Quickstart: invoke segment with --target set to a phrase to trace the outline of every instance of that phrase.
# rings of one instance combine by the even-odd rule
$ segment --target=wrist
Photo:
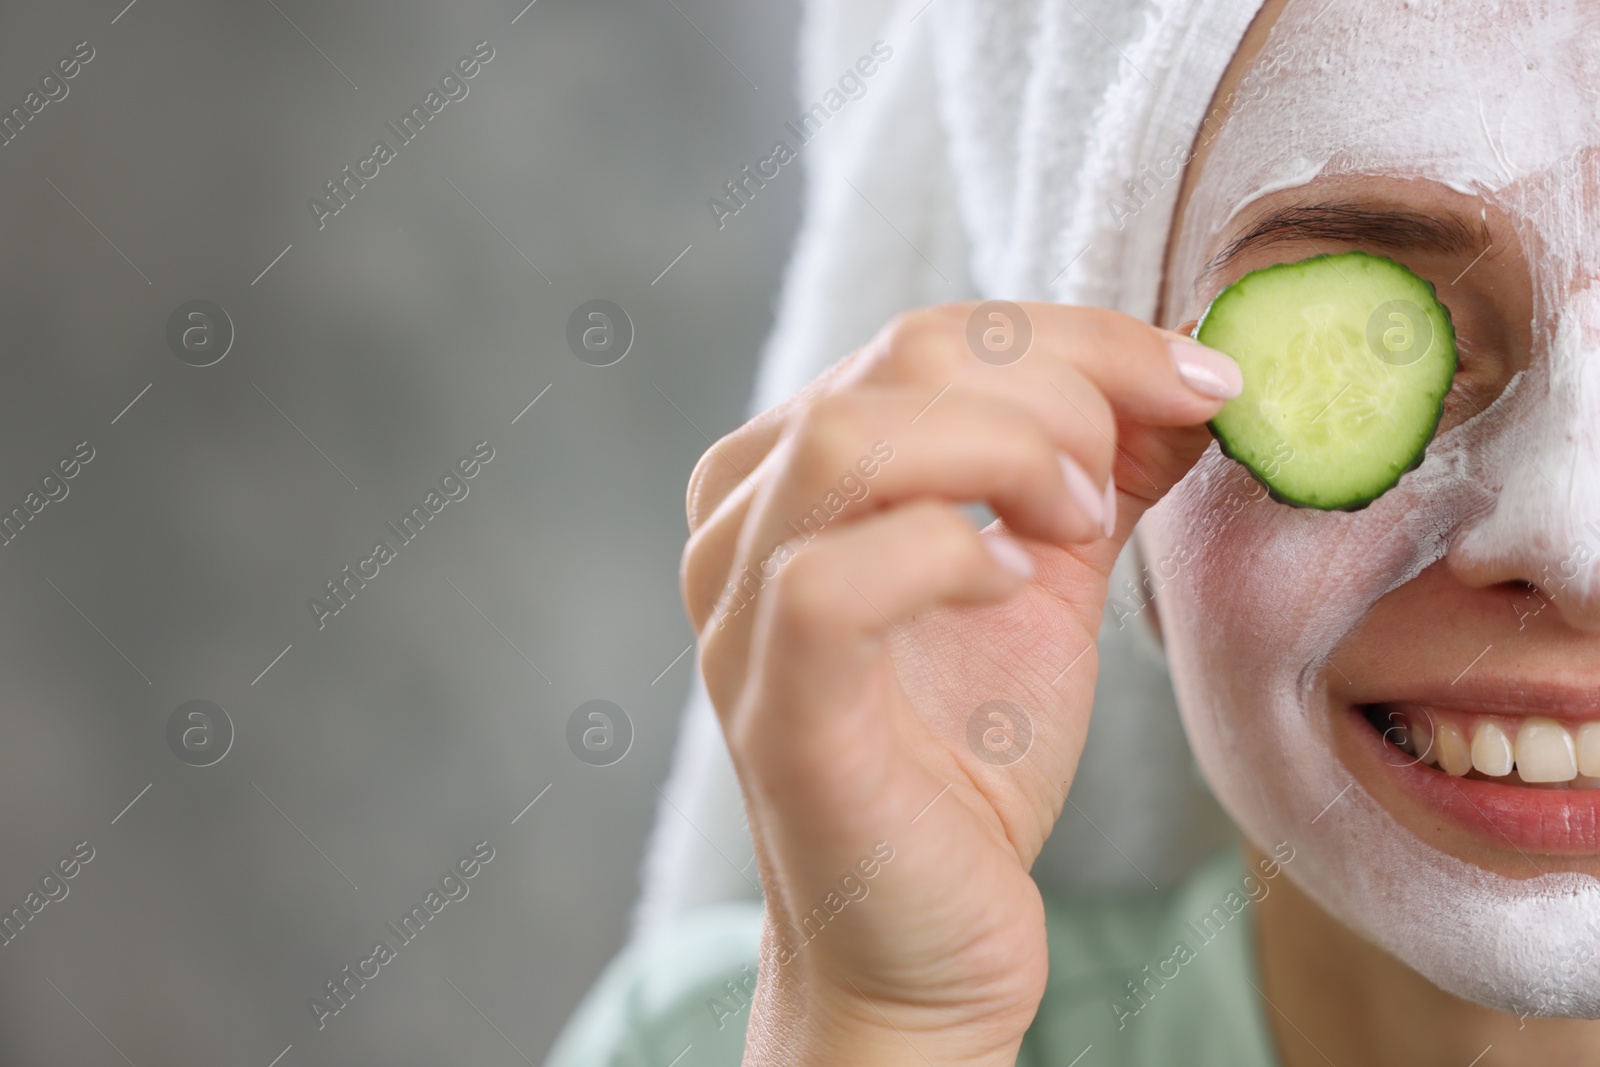
[[[972,1021],[960,1010],[878,1003],[856,989],[832,990],[786,976],[773,982],[763,975],[753,1001],[745,1043],[744,1067],[928,1067],[929,1062],[945,1067],[1014,1067],[1026,1027],[1002,1030],[988,1021]]]
[[[808,1020],[795,1026],[753,1014],[747,1034],[742,1067],[927,1067],[932,1062],[944,1067],[1015,1067],[1020,1041],[1004,1049],[982,1049],[967,1036],[953,1030],[945,1033],[924,1031],[913,1034],[887,1026],[841,1025],[835,1020]]]
[[[752,1040],[747,1043],[742,1067],[920,1067],[935,1063],[943,1067],[1016,1067],[1016,1052],[979,1058],[950,1058],[934,1043],[919,1041],[914,1049],[902,1036],[890,1031],[872,1035],[860,1035],[796,1048],[783,1037],[777,1037],[768,1045]]]

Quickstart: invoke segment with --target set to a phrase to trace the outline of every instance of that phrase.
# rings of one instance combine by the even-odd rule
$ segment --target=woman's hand
[[[1046,986],[1044,906],[1028,871],[1063,806],[1084,742],[1097,674],[1096,637],[1113,561],[1137,518],[1189,470],[1210,439],[1203,426],[1240,378],[1227,357],[1112,311],[1043,304],[1022,305],[1033,339],[1022,358],[968,346],[969,322],[981,309],[966,303],[907,313],[799,394],[719,441],[700,461],[690,481],[682,592],[699,637],[702,669],[742,783],[764,889],[766,914],[758,989],[748,1026],[745,1064],[1012,1064]],[[985,500],[1000,519],[981,535],[955,505]],[[979,331],[1022,324],[980,321]]]

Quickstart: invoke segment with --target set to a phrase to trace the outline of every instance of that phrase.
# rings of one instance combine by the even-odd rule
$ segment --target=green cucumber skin
[[[1281,492],[1252,467],[1232,452],[1225,438],[1220,435],[1209,421],[1206,426],[1224,454],[1243,468],[1256,481],[1266,488],[1270,497],[1277,502],[1295,507],[1324,511],[1355,512],[1363,510],[1395,486],[1405,474],[1417,469],[1424,460],[1427,448],[1419,451],[1415,459],[1397,474],[1393,482],[1372,496],[1336,506],[1329,506],[1298,500]],[[1441,402],[1439,415],[1430,429],[1430,438],[1437,429],[1438,421],[1442,418],[1443,406]]]
[[[1451,388],[1448,382],[1440,397],[1422,443],[1409,463],[1397,471],[1389,482],[1368,495],[1335,505],[1323,504],[1297,498],[1282,491],[1231,447],[1226,435],[1217,427],[1215,418],[1207,422],[1207,428],[1223,453],[1242,467],[1267,490],[1271,499],[1293,507],[1327,511],[1355,512],[1363,510],[1398,484],[1405,474],[1417,469],[1425,460],[1428,448],[1437,432]],[[1425,288],[1443,320],[1445,337],[1450,345],[1449,363],[1451,381],[1459,365],[1459,348],[1456,342],[1453,322],[1448,305],[1438,299],[1436,286],[1393,260],[1359,252],[1323,253],[1290,263],[1276,264],[1248,273],[1215,295],[1190,335],[1198,341],[1210,314],[1235,287],[1255,274],[1284,267],[1299,267],[1328,259],[1359,256],[1382,260],[1400,269]]]

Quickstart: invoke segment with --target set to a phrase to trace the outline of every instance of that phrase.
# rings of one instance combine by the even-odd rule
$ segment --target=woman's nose
[[[1511,582],[1529,582],[1568,625],[1580,630],[1600,632],[1600,288],[1589,287],[1574,295],[1565,307],[1547,358],[1530,366],[1518,388],[1513,411],[1488,447],[1494,450],[1500,486],[1493,511],[1456,541],[1446,560],[1456,578],[1476,588]]]

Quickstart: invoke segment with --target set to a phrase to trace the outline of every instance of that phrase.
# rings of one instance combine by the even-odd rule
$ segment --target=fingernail
[[[995,562],[1003,569],[1023,579],[1031,579],[1035,572],[1033,561],[1029,553],[1013,539],[997,535],[984,535],[982,539],[987,550]]]
[[[1064,476],[1065,484],[1072,499],[1091,521],[1102,526],[1105,522],[1105,507],[1102,492],[1094,487],[1089,476],[1077,462],[1062,452],[1059,457]]]
[[[1213,399],[1230,399],[1241,394],[1243,387],[1242,373],[1237,363],[1225,354],[1191,340],[1171,340],[1168,345],[1173,362],[1181,378],[1196,392]]]
[[[1105,491],[1103,506],[1103,530],[1105,537],[1110,538],[1114,536],[1116,529],[1117,505],[1117,494],[1114,476],[1108,476]]]

